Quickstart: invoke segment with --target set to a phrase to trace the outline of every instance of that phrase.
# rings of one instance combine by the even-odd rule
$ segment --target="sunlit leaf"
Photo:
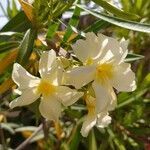
[[[37,35],[37,31],[35,30],[28,30],[25,34],[23,39],[21,43],[20,42],[19,50],[18,54],[17,61],[18,62],[22,64],[26,64],[28,60],[28,59],[30,56],[32,52],[34,44],[34,40],[35,40]]]
[[[132,30],[141,32],[150,33],[150,25],[148,24],[141,23],[132,21],[130,21],[119,18],[111,16],[101,13],[94,12],[88,9],[81,5],[76,4],[76,6],[77,6],[90,14],[98,18],[106,21],[110,23],[118,26],[121,27]]]
[[[135,54],[129,53],[128,54],[125,60],[126,62],[130,62],[142,59],[145,57],[142,55]]]
[[[122,10],[121,10],[107,2],[108,1],[102,0],[91,0],[102,7],[106,10],[119,17],[125,19],[130,20],[128,19],[134,20],[139,19],[139,16],[138,16],[134,14],[125,12]]]
[[[51,40],[52,38],[55,34],[60,24],[57,22],[53,22],[49,25],[46,37],[48,40]]]
[[[76,7],[74,11],[73,15],[70,20],[69,23],[69,25],[67,29],[63,38],[63,42],[67,42],[68,38],[69,39],[73,32],[72,28],[70,26],[76,27],[78,25],[80,13],[80,8]]]

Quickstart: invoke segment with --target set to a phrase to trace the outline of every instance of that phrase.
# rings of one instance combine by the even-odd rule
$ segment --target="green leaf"
[[[71,27],[72,25],[72,27],[76,27],[78,25],[80,13],[80,8],[79,7],[75,7],[75,9],[73,15],[70,20],[69,23],[69,25],[65,33],[63,40],[63,42],[67,42],[71,35],[72,35],[73,31]]]
[[[115,136],[117,135],[115,134],[114,133],[109,127],[107,130],[108,134],[109,132],[110,137],[114,142],[117,147],[118,150],[126,150],[126,149],[123,144],[122,141],[118,138],[120,137]]]
[[[102,7],[106,10],[115,15],[123,19],[125,19],[130,20],[128,19],[134,20],[139,19],[139,15],[138,17],[137,15],[125,12],[122,10],[121,10],[114,6],[104,0],[91,0]]]
[[[143,89],[139,91],[137,91],[137,92],[132,94],[128,99],[124,100],[125,101],[121,103],[115,108],[118,109],[119,109],[137,100],[146,93],[148,89],[146,88],[147,89]]]
[[[77,150],[81,139],[82,137],[80,133],[81,126],[80,128],[81,125],[80,124],[76,126],[73,130],[73,131],[70,141],[69,146],[70,144],[70,150]]]
[[[25,34],[23,39],[21,43],[20,43],[18,56],[17,61],[18,62],[23,65],[25,65],[28,61],[28,59],[30,55],[31,54],[33,49],[34,41],[37,35],[37,31],[33,29],[29,29]]]
[[[125,60],[126,62],[130,62],[142,59],[145,57],[142,55],[135,54],[129,53],[128,54]]]
[[[66,143],[62,143],[61,148],[59,149],[64,150],[70,150],[69,145]]]
[[[12,15],[13,17],[16,16],[16,15],[18,12],[17,6],[15,0],[12,0]]]
[[[121,27],[132,30],[141,32],[150,33],[150,26],[149,24],[145,24],[132,21],[125,20],[120,18],[111,16],[101,13],[97,13],[87,9],[81,5],[76,4],[76,6],[77,6],[90,14],[98,18],[108,22],[110,23],[118,26]]]
[[[104,139],[103,141],[102,139],[100,146],[98,150],[104,150],[108,149],[108,144],[111,144],[107,142],[109,142],[109,141]]]
[[[143,88],[145,87],[149,87],[150,85],[150,73],[148,73],[144,79],[140,86]]]
[[[94,132],[93,128],[88,137],[88,140],[89,148],[87,149],[92,150],[97,150],[97,145],[95,136]]]
[[[52,22],[49,26],[48,31],[46,37],[48,40],[51,40],[55,34],[58,28],[60,23],[56,22]]]
[[[31,23],[30,22],[24,13],[25,12],[20,11],[22,12],[20,12],[14,17],[2,28],[0,32],[12,31],[17,32],[23,32],[30,28],[31,27]]]
[[[143,0],[136,0],[135,3],[137,9],[140,10],[142,5]]]
[[[22,35],[24,34],[17,32],[0,32],[0,42],[4,42],[8,41],[6,42],[14,40],[12,41],[17,40],[20,41],[18,40],[22,39],[23,36]]]
[[[0,53],[2,53],[13,49],[19,46],[19,43],[15,41],[10,41],[8,42],[1,42],[0,45]]]
[[[80,33],[78,32],[77,38],[76,36],[72,41],[73,42],[74,42],[79,39],[85,36],[83,34],[85,31],[85,33],[88,32],[92,32],[96,33],[102,29],[103,29],[109,26],[111,24],[107,22],[102,20],[99,20],[95,22],[91,25],[87,27],[84,31]]]
[[[131,0],[122,0],[120,1],[124,10],[128,12],[131,8],[132,6],[132,4]]]
[[[109,26],[111,24],[107,22],[102,20],[99,20],[95,22],[91,25],[87,27],[84,31],[85,32],[91,32],[91,31],[95,33],[96,33],[102,29],[103,29]]]

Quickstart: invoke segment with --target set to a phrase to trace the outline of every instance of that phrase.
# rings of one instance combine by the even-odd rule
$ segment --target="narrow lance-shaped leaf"
[[[17,62],[21,63],[23,65],[27,63],[29,57],[32,52],[34,44],[34,41],[37,35],[37,31],[33,29],[29,29],[31,30],[27,30],[27,32],[26,32],[22,41],[19,47],[19,51],[18,55]]]
[[[81,139],[80,128],[81,130],[80,126],[82,126],[80,124],[76,126],[73,131],[69,145],[70,145],[70,150],[73,150],[78,149],[79,144]]]
[[[109,26],[111,24],[103,20],[99,20],[95,22],[89,26],[83,31],[86,32],[91,32],[91,31],[96,33],[102,29],[103,29]]]
[[[134,20],[139,19],[139,15],[138,17],[137,15],[125,12],[122,10],[121,10],[114,6],[104,0],[91,0],[102,7],[106,10],[117,16],[122,18],[125,19],[130,20],[128,19]]]
[[[11,31],[18,32],[23,32],[30,28],[31,27],[31,23],[30,22],[24,13],[25,12],[20,11],[22,12],[20,12],[7,23],[0,31],[1,32]]]
[[[117,109],[119,109],[125,106],[126,106],[131,103],[135,101],[145,94],[148,90],[147,88],[140,90],[135,93],[135,92],[130,96],[131,97],[127,99],[123,102],[119,104],[116,108]]]
[[[59,26],[59,23],[57,22],[52,22],[49,26],[46,37],[48,40],[51,40],[55,34]]]
[[[102,20],[99,20],[95,22],[89,26],[85,29],[84,30],[81,34],[79,32],[78,35],[72,40],[70,41],[74,42],[84,36],[83,35],[82,33],[86,32],[84,33],[88,32],[92,32],[96,33],[102,29],[103,29],[109,26],[111,24],[107,22]]]
[[[150,26],[149,24],[145,24],[132,21],[125,20],[120,18],[115,17],[100,13],[97,13],[87,9],[84,7],[80,5],[77,4],[75,5],[84,10],[90,14],[98,18],[106,21],[112,24],[128,29],[141,32],[150,33]]]
[[[78,7],[76,7],[74,11],[73,15],[69,22],[69,25],[65,33],[63,40],[63,42],[67,42],[68,38],[69,39],[73,32],[72,28],[70,26],[76,27],[78,25],[80,13],[80,8]]]
[[[1,42],[0,45],[0,53],[1,53],[12,50],[13,49],[19,46],[19,42],[15,41],[10,41],[6,42]]]
[[[97,150],[97,145],[95,136],[94,131],[94,130],[93,128],[88,137],[89,149],[90,150]]]
[[[114,134],[113,130],[109,128],[108,127],[107,131],[111,139],[112,139],[116,146],[118,150],[126,150],[122,142],[119,138],[116,137],[116,134]]]
[[[14,40],[12,41],[17,40],[19,41],[21,38],[22,40],[23,34],[22,33],[16,32],[0,32],[0,42],[6,42]]]
[[[125,60],[126,62],[130,62],[142,59],[145,57],[142,55],[134,54],[128,53],[128,54]]]
[[[122,0],[119,2],[121,2],[123,9],[124,10],[128,12],[131,8],[132,7],[132,3],[131,0]]]
[[[16,0],[12,0],[12,12],[13,18],[18,12],[17,5],[15,1]]]

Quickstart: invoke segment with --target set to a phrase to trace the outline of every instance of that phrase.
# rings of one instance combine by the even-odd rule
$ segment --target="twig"
[[[21,150],[27,146],[29,144],[30,144],[31,141],[35,136],[36,135],[43,129],[43,124],[41,124],[35,132],[27,139],[14,150]]]
[[[48,136],[49,132],[47,131],[49,131],[49,127],[46,120],[44,119],[46,118],[42,118],[43,129],[45,141],[48,141]]]

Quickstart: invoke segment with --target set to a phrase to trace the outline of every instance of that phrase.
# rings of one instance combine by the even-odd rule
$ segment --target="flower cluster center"
[[[97,66],[96,73],[96,77],[98,80],[99,81],[102,83],[104,83],[110,79],[114,78],[113,77],[113,65],[112,64],[104,63],[105,64],[101,64]]]
[[[44,96],[48,96],[55,93],[56,91],[56,86],[52,85],[49,81],[45,80],[41,80],[40,84],[39,84],[37,89],[38,93],[40,93]]]

